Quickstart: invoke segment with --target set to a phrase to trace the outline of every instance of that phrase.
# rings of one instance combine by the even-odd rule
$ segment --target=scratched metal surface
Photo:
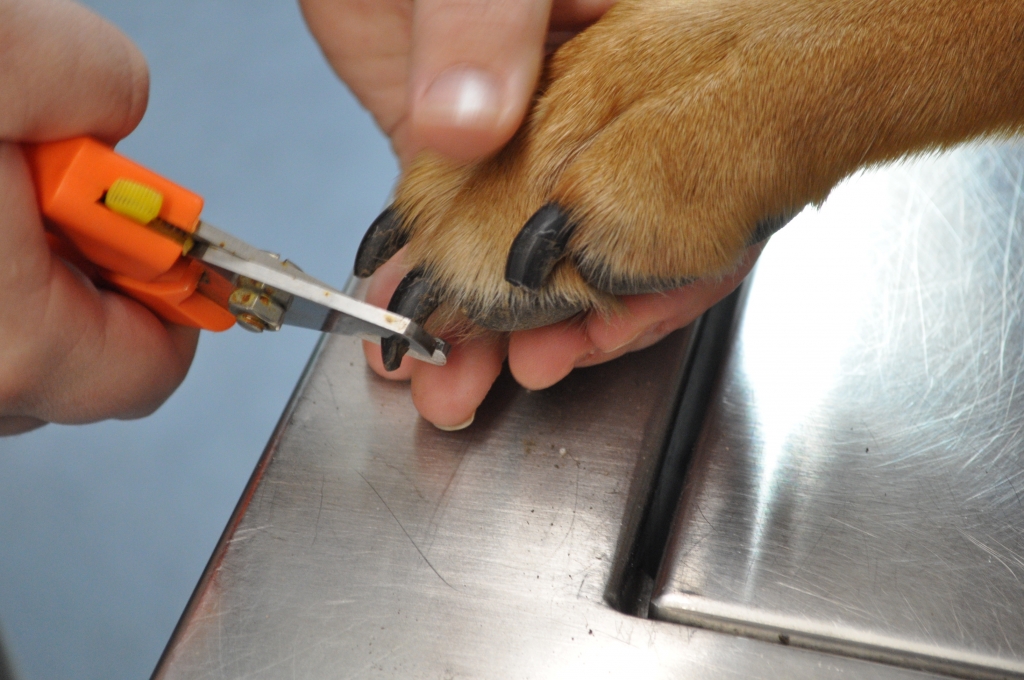
[[[740,327],[691,466],[674,529],[675,540],[651,605],[659,618],[774,639],[786,634],[794,644],[983,678],[1024,674],[1024,281],[1024,207],[1021,203],[1024,146],[996,143],[965,148],[861,175],[838,189],[820,211],[806,211],[771,244],[756,273]]]
[[[686,331],[652,349],[608,366],[581,371],[554,389],[529,394],[503,377],[469,430],[445,434],[417,419],[405,387],[371,376],[351,339],[331,338],[323,345],[258,470],[156,674],[160,678],[378,677],[383,678],[745,678],[848,677],[909,680],[926,676],[914,672],[621,614],[603,603],[603,592],[615,567],[619,536],[633,524],[670,416],[688,338]]]

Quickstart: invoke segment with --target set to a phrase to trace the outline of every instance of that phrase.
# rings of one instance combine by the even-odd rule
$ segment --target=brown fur
[[[584,282],[573,263],[584,262],[625,279],[666,281],[720,275],[733,269],[760,219],[791,213],[824,200],[833,186],[858,168],[949,146],[980,135],[1016,133],[1024,123],[1024,3],[1019,0],[621,0],[602,20],[558,49],[550,61],[531,115],[508,146],[491,159],[461,168],[434,156],[420,155],[402,177],[395,200],[411,233],[407,261],[426,267],[444,297],[443,318],[464,315],[507,331],[546,320],[539,308],[612,309],[613,297]],[[569,252],[539,297],[504,282],[505,261],[513,239],[532,213],[552,199],[567,208],[578,223]]]

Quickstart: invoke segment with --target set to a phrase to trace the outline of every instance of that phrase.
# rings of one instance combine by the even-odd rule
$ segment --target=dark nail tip
[[[381,352],[382,360],[385,370],[389,372],[397,370],[401,365],[402,361],[410,346],[407,340],[393,336],[381,339]]]
[[[434,294],[431,282],[422,269],[417,268],[409,272],[402,280],[396,288],[388,304],[387,310],[406,317],[422,324],[438,306],[438,300]]]
[[[563,208],[553,201],[546,204],[530,217],[515,239],[510,249],[506,266],[505,279],[511,284],[532,290],[538,290],[545,282],[559,259],[563,256],[575,226]]]
[[[439,305],[439,300],[435,294],[430,280],[422,269],[418,268],[409,272],[398,285],[389,302],[387,309],[392,312],[404,316],[422,326]],[[390,372],[396,370],[410,347],[408,340],[397,335],[381,339],[381,355],[385,369]]]
[[[364,236],[357,251],[354,268],[355,276],[362,278],[372,275],[378,268],[398,251],[407,242],[407,234],[402,230],[403,222],[400,214],[393,206],[389,206],[373,221]]]

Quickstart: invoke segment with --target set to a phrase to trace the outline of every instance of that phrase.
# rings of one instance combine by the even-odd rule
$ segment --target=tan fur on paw
[[[859,167],[949,145],[981,134],[1017,131],[1024,115],[1024,10],[1017,0],[661,0],[622,0],[595,25],[560,47],[548,63],[530,116],[509,144],[492,158],[463,167],[424,152],[404,172],[391,210],[364,240],[356,273],[366,275],[404,244],[415,273],[393,301],[395,310],[425,321],[433,313],[434,327],[462,319],[496,330],[515,330],[546,324],[586,310],[614,310],[616,294],[661,290],[733,270],[746,246],[769,235],[806,204],[822,201],[835,184]]]

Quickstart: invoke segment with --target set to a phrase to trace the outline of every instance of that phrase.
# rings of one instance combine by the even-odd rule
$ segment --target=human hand
[[[600,17],[615,0],[539,0],[504,3],[481,0],[300,0],[306,19],[332,65],[388,135],[403,165],[426,147],[460,161],[471,161],[491,154],[509,140],[523,119],[534,92],[546,44],[558,43]],[[390,379],[411,380],[413,401],[423,417],[442,428],[467,426],[507,358],[512,375],[526,388],[541,389],[561,380],[575,367],[597,364],[649,345],[692,320],[735,288],[752,266],[761,248],[754,246],[734,274],[665,293],[622,297],[624,312],[608,319],[596,314],[510,335],[487,333],[455,345],[447,366],[440,368],[407,359],[396,372],[385,372],[377,346],[366,345],[367,360],[374,371]],[[384,307],[405,271],[397,257],[377,271],[370,283],[368,301]]]
[[[143,56],[124,34],[95,14],[68,0],[0,0],[0,127],[0,291],[4,302],[0,310],[0,434],[17,434],[49,422],[82,423],[109,418],[137,418],[153,412],[183,380],[195,351],[199,331],[163,322],[141,305],[116,293],[100,290],[76,270],[50,253],[31,180],[19,143],[62,139],[87,134],[113,144],[134,129],[145,111],[148,94],[148,71]]]
[[[507,358],[512,376],[525,388],[535,390],[543,389],[560,381],[575,368],[596,365],[650,346],[674,331],[687,325],[736,288],[749,273],[764,244],[751,247],[743,261],[734,272],[720,279],[695,282],[687,287],[656,294],[622,296],[620,300],[624,308],[620,314],[607,318],[595,313],[535,329],[503,334],[487,332],[455,344],[444,367],[438,367],[408,358],[403,359],[400,368],[391,372],[385,371],[378,345],[364,342],[364,353],[371,368],[380,375],[393,380],[410,380],[413,401],[421,416],[442,429],[460,429],[471,424],[476,410],[487,394]],[[371,304],[386,306],[395,289],[407,272],[400,253],[379,268],[369,282],[366,298]]]
[[[556,45],[599,18],[616,0],[516,0],[512,2],[477,0],[299,0],[305,19],[331,65],[388,136],[403,164],[427,147],[459,160],[473,160],[493,152],[509,140],[522,121],[535,89],[546,45]]]

